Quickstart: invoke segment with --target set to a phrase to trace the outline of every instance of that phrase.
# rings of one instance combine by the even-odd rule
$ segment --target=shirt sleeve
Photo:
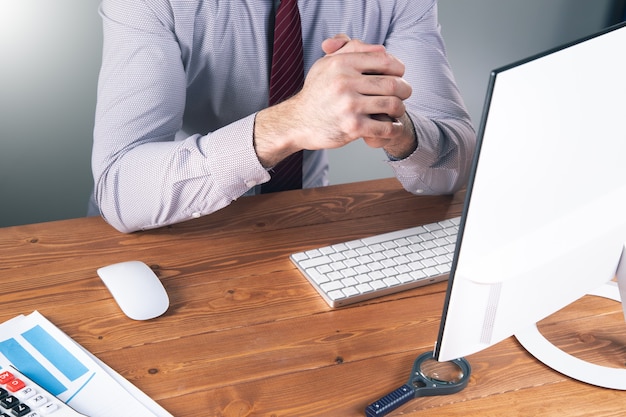
[[[397,177],[407,191],[417,194],[442,194],[453,193],[466,185],[468,178],[476,140],[476,135],[446,57],[445,47],[438,22],[436,1],[431,1],[431,7],[424,13],[419,14],[411,11],[411,1],[404,1],[404,9],[395,14],[394,21],[385,45],[389,52],[403,61],[406,67],[405,78],[413,88],[412,96],[405,101],[407,112],[413,123],[419,145],[413,154],[402,160],[392,160],[388,162]]]
[[[92,159],[92,167],[95,183],[94,196],[104,219],[120,231],[126,232],[157,227],[182,221],[213,212],[229,204],[258,183],[267,182],[269,175],[259,162],[253,147],[254,114],[205,135],[194,133],[181,140],[175,140],[182,126],[187,81],[181,58],[181,51],[172,29],[174,19],[167,2],[151,2],[151,8],[145,2],[104,0],[100,9],[103,22],[103,62],[99,79]]]

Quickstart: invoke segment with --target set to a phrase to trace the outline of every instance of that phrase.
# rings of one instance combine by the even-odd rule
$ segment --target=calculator
[[[88,417],[79,413],[47,391],[39,385],[27,377],[11,364],[8,362],[0,360],[0,417],[41,417],[45,416],[58,417]]]

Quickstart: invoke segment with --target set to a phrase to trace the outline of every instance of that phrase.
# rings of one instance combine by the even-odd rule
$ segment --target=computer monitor
[[[438,339],[433,356],[440,361],[455,359],[477,352],[535,325],[539,321],[613,279],[623,254],[626,241],[626,24],[620,24],[589,37],[495,70],[491,74],[483,115],[478,131],[478,144],[470,180]],[[626,370],[622,370],[621,379],[626,385]]]

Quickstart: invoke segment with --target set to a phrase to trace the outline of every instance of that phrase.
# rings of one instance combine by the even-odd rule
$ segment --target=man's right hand
[[[255,128],[255,145],[260,162],[267,167],[273,166],[290,154],[302,149],[316,150],[338,148],[360,138],[394,138],[406,134],[405,126],[397,120],[405,116],[404,100],[410,96],[411,88],[402,77],[404,73],[404,66],[401,61],[386,52],[384,46],[366,44],[357,40],[351,40],[344,34],[325,40],[321,47],[328,54],[314,63],[307,76],[302,90],[293,97],[277,105],[261,111],[257,114]],[[371,118],[376,114],[385,114],[390,118]]]

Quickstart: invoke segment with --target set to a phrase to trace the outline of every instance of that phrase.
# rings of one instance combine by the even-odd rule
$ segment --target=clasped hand
[[[361,138],[370,146],[384,149],[393,156],[401,158],[411,153],[417,146],[412,124],[406,113],[403,101],[413,93],[411,87],[403,78],[405,68],[402,62],[387,52],[383,45],[373,45],[350,39],[343,34],[323,41],[322,48],[326,55],[313,64],[306,78],[302,90],[292,98],[258,113],[255,126],[255,146],[261,163],[265,166],[272,166],[290,154],[302,149],[314,150],[338,148]]]

